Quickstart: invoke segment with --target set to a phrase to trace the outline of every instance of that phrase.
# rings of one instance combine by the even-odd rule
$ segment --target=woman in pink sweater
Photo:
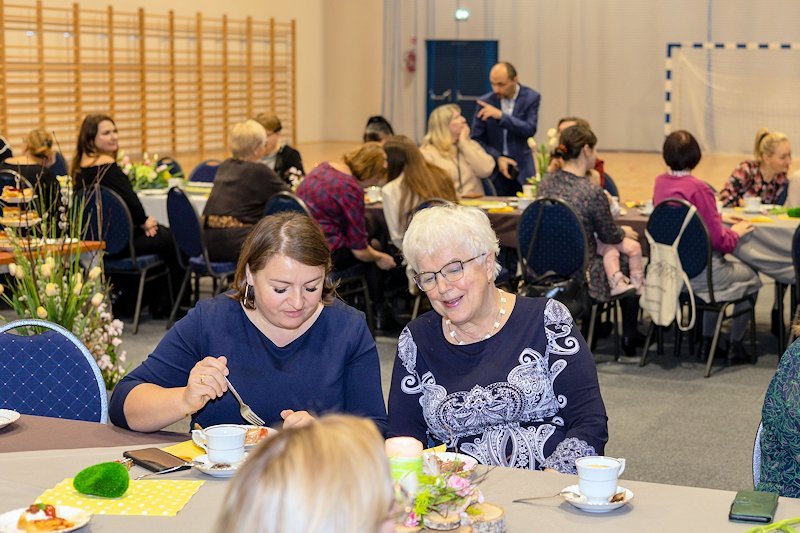
[[[735,249],[741,237],[753,231],[751,223],[737,216],[719,215],[714,194],[709,185],[690,174],[701,159],[700,147],[694,137],[684,129],[669,134],[663,145],[663,157],[670,171],[657,177],[654,188],[653,201],[657,204],[669,198],[683,199],[695,206],[699,215],[707,227],[713,251],[711,265],[715,289],[715,299],[719,301],[738,299],[748,294],[756,295],[761,286],[757,273],[748,266],[729,255]],[[749,314],[743,314],[733,319],[730,330],[730,347],[727,359],[732,362],[750,361],[750,357],[744,350],[742,340],[747,330]],[[706,275],[704,271],[689,281],[696,296],[708,301],[708,289]],[[710,338],[713,334],[718,314],[705,312],[703,323],[704,348],[710,349]],[[734,311],[746,309],[751,305],[748,301],[734,305]],[[733,224],[729,229],[723,222]]]

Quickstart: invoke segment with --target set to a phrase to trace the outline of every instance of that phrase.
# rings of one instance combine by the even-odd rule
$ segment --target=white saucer
[[[0,409],[0,429],[15,422],[20,418],[20,414],[15,411],[7,409]]]
[[[638,213],[644,216],[648,216],[652,214],[653,210],[654,209],[648,209],[650,210],[643,208],[642,208],[637,209]]]
[[[477,460],[470,456],[464,454],[452,452],[437,452],[432,451],[428,452],[423,452],[423,472],[429,475],[439,475],[438,468],[435,463],[434,457],[443,462],[449,462],[453,463],[457,462],[462,466],[458,469],[465,472],[474,470],[478,464]]]
[[[250,450],[267,438],[268,438],[277,434],[279,431],[273,428],[264,426],[246,425],[239,425],[248,431],[258,429],[266,429],[267,431],[265,436],[260,438],[257,442],[253,443],[249,443],[245,442],[245,450]]]
[[[74,523],[74,527],[55,530],[59,533],[65,533],[76,530],[87,524],[90,521],[92,514],[82,509],[73,507],[56,505],[56,513],[58,517],[62,517]],[[18,533],[22,531],[17,528],[17,523],[20,516],[23,512],[27,511],[27,507],[6,512],[0,515],[0,533]]]
[[[624,497],[623,501],[613,502],[588,502],[584,496],[580,494],[579,485],[575,484],[567,487],[562,490],[562,495],[567,502],[577,508],[587,512],[598,513],[608,512],[616,509],[628,503],[632,500],[634,495],[630,490],[620,486],[617,486],[616,493],[624,492]]]
[[[245,452],[245,459],[226,468],[212,468],[213,463],[208,460],[207,454],[201,455],[194,459],[194,467],[206,474],[214,477],[227,478],[234,476],[239,467],[243,464],[247,457],[247,452]]]

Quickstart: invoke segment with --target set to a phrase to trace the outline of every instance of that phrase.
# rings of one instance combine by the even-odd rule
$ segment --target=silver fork
[[[226,382],[230,390],[240,405],[240,412],[242,417],[252,425],[261,426],[265,426],[265,421],[258,416],[243,400],[226,376]]]

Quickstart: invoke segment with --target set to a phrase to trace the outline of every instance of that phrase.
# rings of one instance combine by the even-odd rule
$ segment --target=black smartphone
[[[509,176],[513,179],[516,180],[519,174],[519,171],[517,167],[509,164],[508,169]]]
[[[154,472],[159,472],[164,470],[181,466],[189,467],[184,460],[160,449],[154,448],[148,448],[123,452],[123,456],[130,459],[136,464]],[[184,468],[177,468],[178,471]]]
[[[729,520],[746,522],[769,523],[773,521],[778,502],[778,494],[774,493],[749,490],[743,490],[737,492],[730,509]]]

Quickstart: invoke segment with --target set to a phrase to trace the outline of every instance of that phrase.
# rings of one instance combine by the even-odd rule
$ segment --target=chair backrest
[[[0,191],[5,186],[13,187],[19,189],[32,187],[31,183],[26,178],[16,171],[11,169],[0,169]]]
[[[169,174],[172,176],[184,177],[183,171],[181,166],[174,158],[170,157],[161,157],[157,162],[157,167],[163,164],[167,165]]]
[[[422,210],[435,206],[443,206],[452,205],[452,202],[442,198],[434,197],[422,201],[414,207],[412,211],[412,215]]]
[[[221,163],[221,161],[214,159],[210,159],[202,162],[193,169],[189,177],[189,181],[206,182],[213,182],[215,178],[218,168]]]
[[[699,214],[695,213],[684,231],[678,246],[678,251],[682,268],[690,280],[701,273],[710,263],[712,250],[706,226]],[[647,230],[656,242],[671,245],[675,240],[686,216],[691,206],[687,201],[676,198],[669,198],[656,205],[648,220]],[[713,287],[710,268],[707,272],[709,291],[713,297]]]
[[[114,256],[128,249],[134,264],[136,263],[136,256],[133,244],[133,224],[130,212],[123,200],[117,193],[105,187],[100,186],[89,189],[82,195],[75,195],[76,201],[85,201],[83,218],[84,228],[84,239],[89,240],[104,241],[106,254]]]
[[[619,192],[614,180],[609,174],[605,174],[604,189],[612,196],[619,198]]]
[[[172,234],[179,251],[190,258],[205,255],[205,250],[202,226],[196,210],[187,195],[177,187],[173,187],[168,191],[167,200],[167,213]],[[181,253],[177,256],[181,258]]]
[[[286,191],[280,191],[273,196],[266,204],[263,216],[267,216],[286,211],[293,211],[302,213],[311,216],[310,211],[305,202],[300,198],[294,194]]]
[[[4,137],[0,136],[0,162],[4,161],[4,160],[9,158],[13,155],[11,147],[8,143]]]
[[[523,212],[518,223],[518,248],[523,274],[527,281],[551,272],[564,279],[578,276],[582,278],[587,266],[588,256],[587,237],[579,216],[567,203],[560,199],[548,198],[540,198],[531,203]]]
[[[108,419],[108,404],[106,388],[100,369],[86,347],[70,332],[57,324],[35,319],[22,319],[0,326],[0,407],[12,409],[24,414],[100,422],[106,423]],[[13,335],[10,330],[28,327],[44,328],[44,332],[32,335]]]
[[[763,422],[760,422],[757,431],[754,443],[752,464],[753,470],[753,481],[754,489],[760,481],[761,469],[761,449],[760,440],[763,429]]]
[[[491,180],[491,178],[487,178],[481,180],[485,196],[497,196],[497,192],[496,188],[494,184]]]

